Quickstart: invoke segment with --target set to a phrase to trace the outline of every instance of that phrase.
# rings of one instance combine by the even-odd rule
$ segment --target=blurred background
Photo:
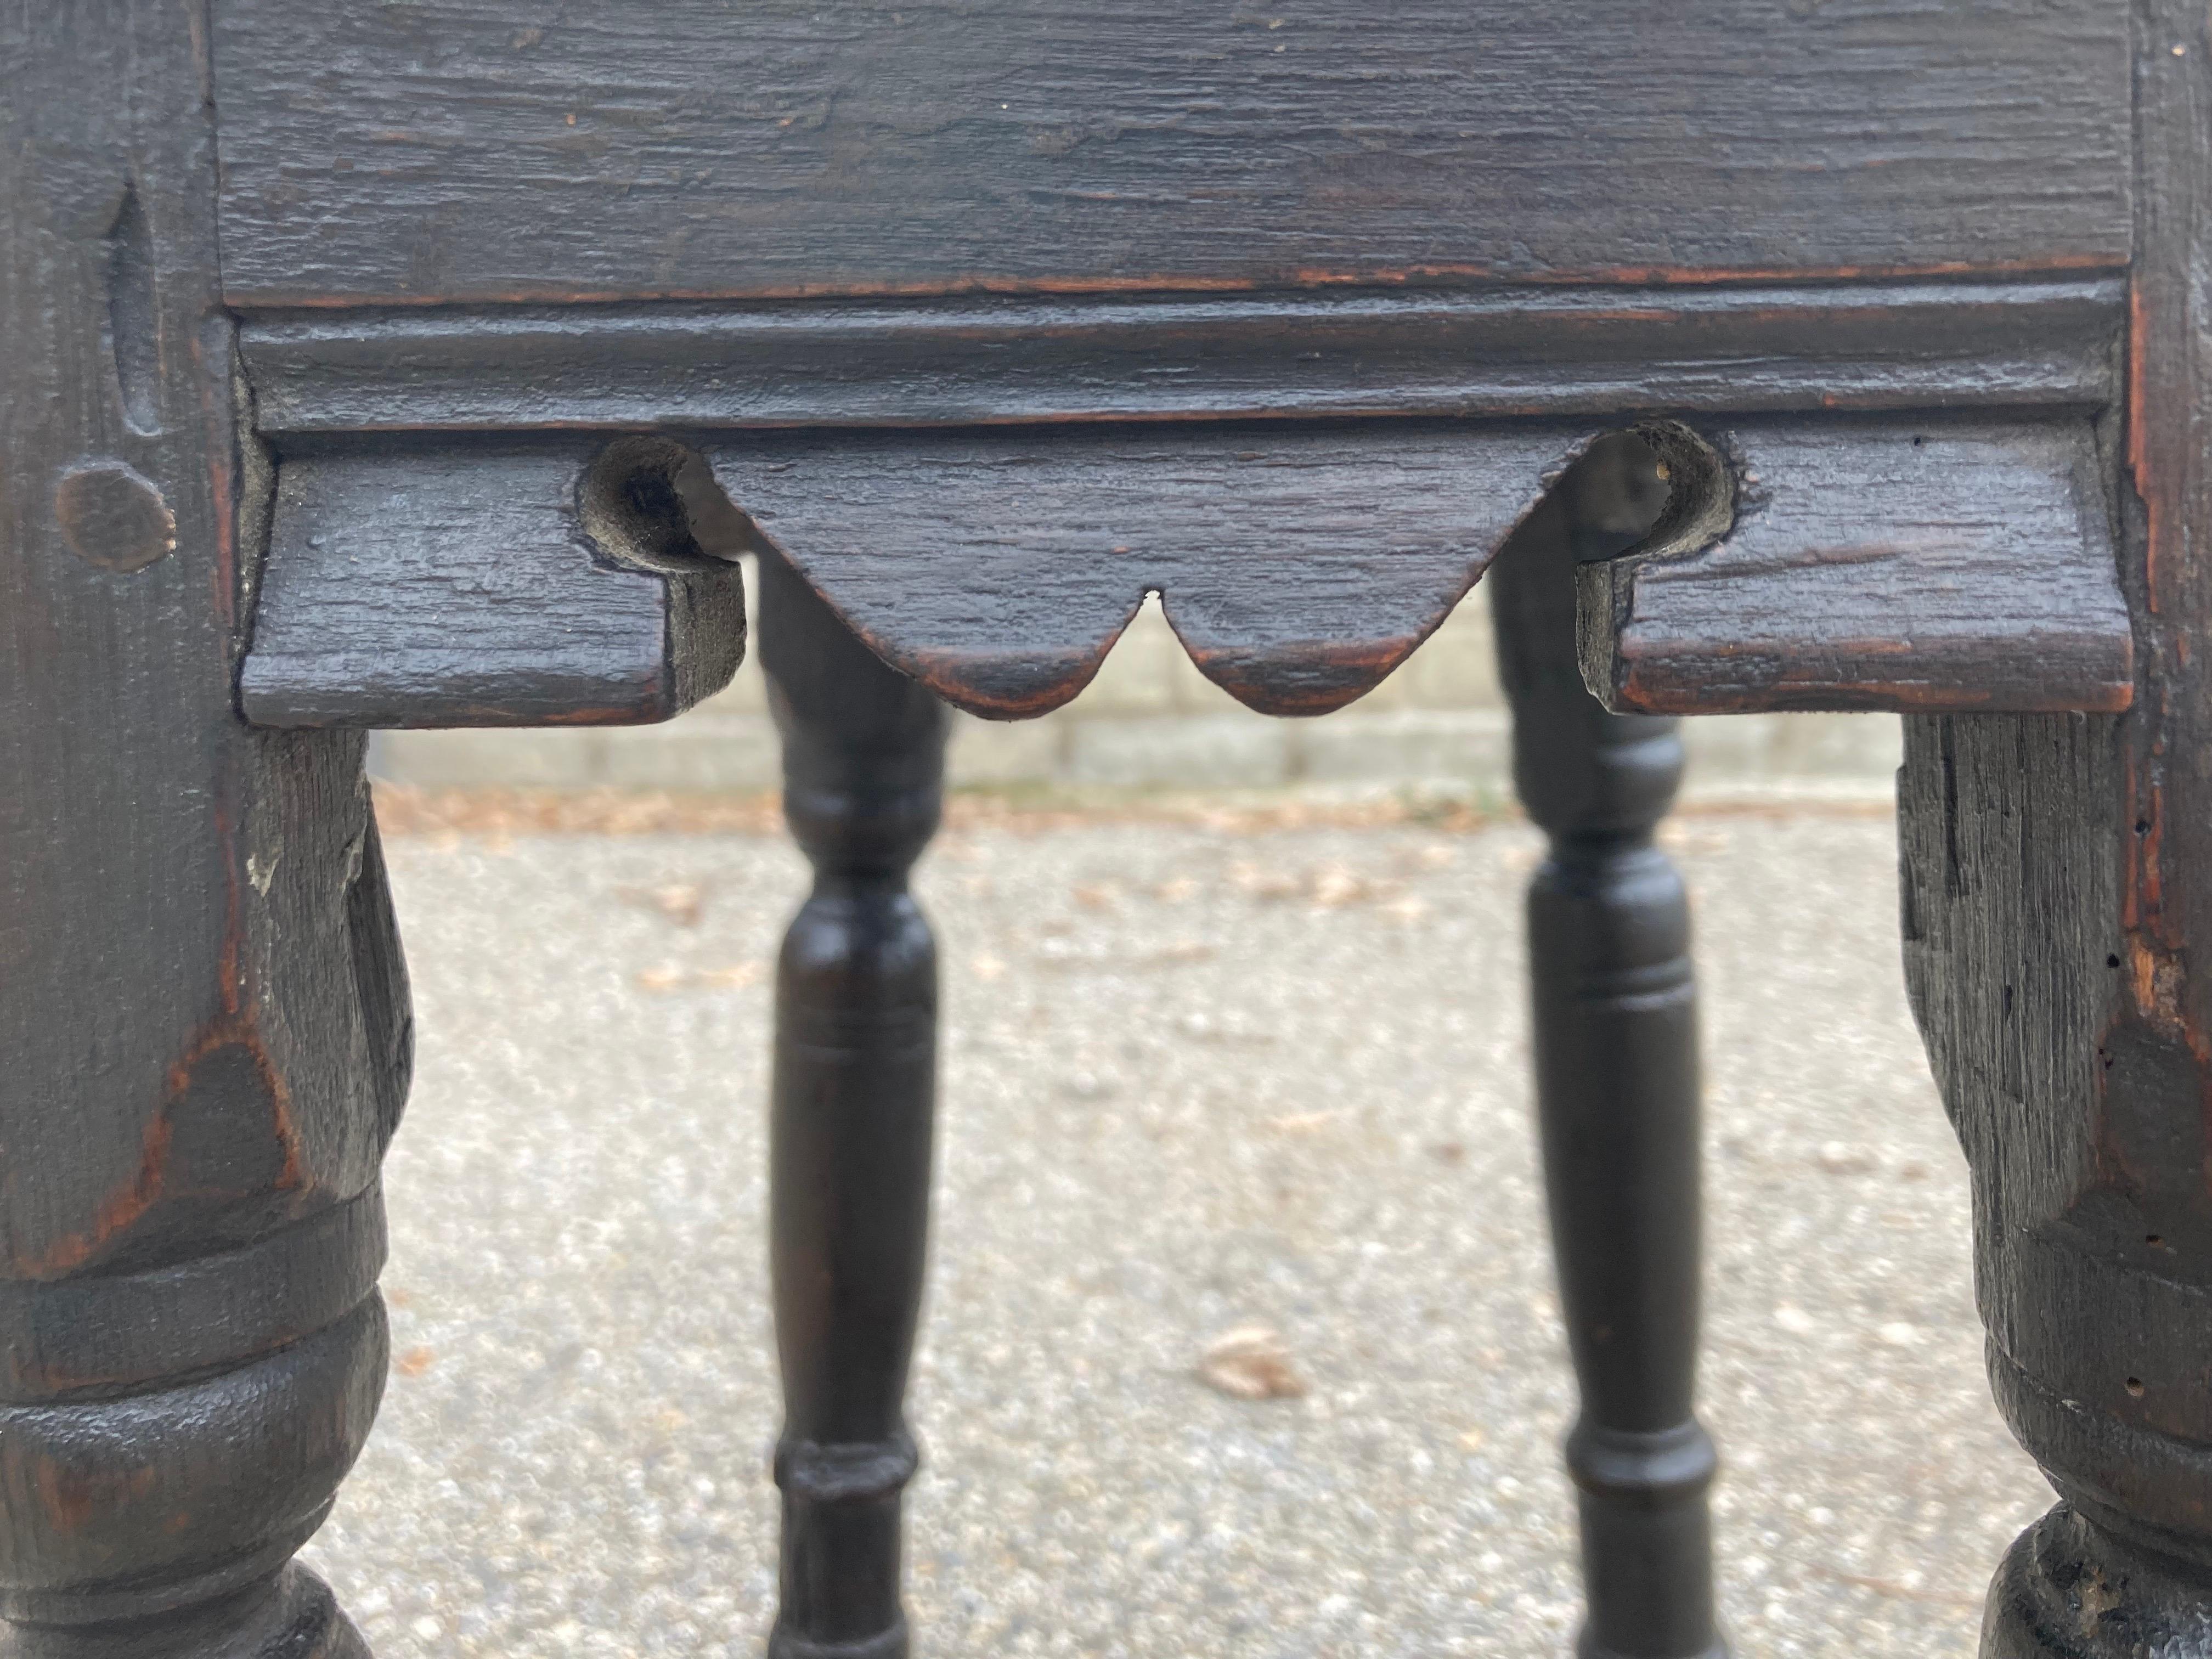
[[[1075,703],[1024,726],[957,721],[946,823],[915,878],[941,940],[945,1021],[931,1287],[911,1397],[925,1467],[910,1492],[909,1600],[919,1653],[1273,1659],[1565,1655],[1579,1614],[1572,1497],[1556,1449],[1576,1410],[1553,1292],[1529,1091],[1521,899],[1543,843],[1511,804],[1508,724],[1480,587],[1395,677],[1349,709],[1303,722],[1251,715],[1200,678],[1150,605]],[[728,691],[675,724],[647,730],[387,734],[373,758],[418,1015],[417,1079],[392,1158],[393,1374],[370,1449],[310,1553],[382,1656],[757,1654],[774,1610],[777,1395],[766,1283],[765,1101],[772,962],[808,872],[780,830],[775,741],[751,662]],[[1659,840],[1686,872],[1696,910],[1707,1075],[1708,1304],[1700,1409],[1723,1459],[1714,1498],[1724,1626],[1741,1655],[1966,1656],[1997,1554],[2051,1499],[1989,1404],[1969,1277],[1966,1181],[1902,995],[1895,915],[1894,718],[1809,715],[1688,722],[1689,785]]]
[[[1394,794],[1504,805],[1511,797],[1510,742],[1486,590],[1479,584],[1443,624],[1382,686],[1340,713],[1316,720],[1272,720],[1245,708],[1198,673],[1167,626],[1156,599],[1146,605],[1089,688],[1073,703],[1039,720],[1002,724],[957,714],[948,766],[951,787],[1033,799],[1072,793],[1094,800],[1134,791],[1297,790],[1313,799]],[[374,769],[391,781],[428,787],[606,787],[718,793],[769,792],[779,787],[778,752],[757,659],[749,656],[730,688],[678,721],[644,728],[386,733],[376,738]],[[1694,721],[1685,734],[1691,757],[1687,788],[1695,798],[1790,794],[1876,798],[1888,793],[1898,759],[1898,723],[1893,716],[1815,714],[1722,717]]]

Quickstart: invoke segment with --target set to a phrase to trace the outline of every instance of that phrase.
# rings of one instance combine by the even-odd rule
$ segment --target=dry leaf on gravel
[[[1835,1176],[1845,1176],[1871,1173],[1879,1167],[1877,1158],[1866,1149],[1839,1141],[1832,1141],[1822,1145],[1817,1154],[1818,1165],[1826,1173]]]
[[[1370,897],[1374,886],[1365,878],[1346,866],[1338,865],[1328,866],[1315,873],[1311,878],[1311,900],[1318,907],[1334,908]]]
[[[635,976],[638,988],[650,992],[663,993],[688,988],[736,989],[759,983],[765,973],[764,964],[756,961],[724,967],[696,970],[666,964],[641,970]]]
[[[1229,881],[1237,890],[1251,897],[1265,901],[1282,900],[1295,896],[1300,890],[1301,884],[1297,877],[1283,871],[1264,868],[1249,862],[1240,861],[1231,865],[1228,872]]]
[[[697,925],[702,916],[706,889],[699,884],[676,884],[649,887],[623,887],[617,890],[617,896],[625,903],[655,911],[676,926],[689,927]]]
[[[1270,1328],[1249,1324],[1224,1332],[1210,1344],[1197,1369],[1197,1376],[1206,1385],[1231,1398],[1248,1401],[1298,1398],[1308,1393],[1307,1385],[1291,1366],[1287,1350],[1279,1334]]]
[[[1165,944],[1138,959],[1144,965],[1162,965],[1210,960],[1217,954],[1216,947],[1204,941],[1195,940],[1176,940]]]
[[[1275,1133],[1291,1135],[1311,1134],[1328,1127],[1336,1121],[1339,1114],[1331,1110],[1322,1110],[1285,1115],[1267,1120],[1263,1127]]]

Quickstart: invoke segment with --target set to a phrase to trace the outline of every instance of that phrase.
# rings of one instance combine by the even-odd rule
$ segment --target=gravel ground
[[[950,830],[920,877],[944,945],[948,1017],[933,1288],[912,1404],[927,1462],[911,1495],[910,1601],[922,1654],[1250,1656],[1560,1654],[1577,1617],[1570,1497],[1553,1449],[1571,1409],[1529,1132],[1518,892],[1539,852],[1527,827],[1252,830],[1104,822]],[[770,1615],[775,1505],[765,1468],[777,1421],[764,1287],[763,1133],[769,961],[804,871],[777,839],[732,835],[405,837],[390,846],[416,984],[421,1049],[411,1111],[389,1163],[395,1366],[380,1427],[311,1554],[384,1657],[757,1653]],[[1698,901],[1710,1076],[1710,1328],[1702,1412],[1723,1449],[1717,1504],[1724,1615],[1740,1654],[1966,1655],[1996,1553],[2051,1498],[1986,1403],[1969,1286],[1964,1178],[1899,986],[1892,830],[1884,817],[1816,811],[1682,818],[1669,831]],[[1253,1322],[1280,1332],[1303,1397],[1240,1401],[1194,1376],[1215,1337]]]

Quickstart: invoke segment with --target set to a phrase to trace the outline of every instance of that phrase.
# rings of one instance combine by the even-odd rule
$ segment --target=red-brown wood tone
[[[791,820],[817,873],[781,958],[775,1089],[776,1305],[787,1404],[781,1659],[898,1659],[898,1495],[916,1460],[900,1411],[921,1283],[934,1053],[933,946],[904,882],[935,821],[944,701],[1015,717],[1073,696],[1149,591],[1216,683],[1279,714],[1340,707],[1404,659],[1510,538],[1558,531],[1546,489],[1595,440],[1632,425],[1668,464],[1669,502],[1639,548],[1584,547],[1578,651],[1601,694],[1645,712],[1845,706],[1911,711],[1900,793],[1906,963],[1917,1012],[1974,1175],[1978,1285],[1999,1402],[2064,1500],[2007,1559],[1990,1601],[1987,1659],[2212,1659],[2212,28],[2197,0],[1719,0],[1684,9],[1594,0],[1287,0],[1260,11],[1153,0],[663,0],[647,7],[492,1],[84,0],[0,9],[0,1595],[7,1659],[367,1659],[326,1589],[293,1565],[368,1430],[383,1373],[381,1158],[408,1085],[403,971],[352,726],[660,719],[720,684],[742,646],[731,554],[762,550]],[[1668,732],[1603,715],[1565,678],[1565,570],[1528,564],[1501,592],[1527,799],[1553,842],[1531,902],[1544,1125],[1586,1424],[1572,1439],[1592,1589],[1587,1650],[1688,1658],[1714,1644],[1702,1494],[1712,1460],[1690,1407],[1695,1277],[1694,1066],[1680,894],[1648,839],[1674,775]]]
[[[364,453],[295,456],[283,464],[251,647],[240,671],[240,708],[262,726],[408,727],[639,724],[670,719],[727,684],[744,651],[744,598],[736,557],[750,545],[745,527],[705,477],[704,463],[681,446],[660,438],[542,444],[449,440]]]
[[[355,734],[258,734],[236,719],[232,692],[269,477],[237,422],[234,326],[218,296],[205,8],[173,0],[88,0],[0,9],[0,1643],[10,1658],[365,1659],[366,1650],[319,1583],[288,1560],[320,1522],[378,1407],[387,1337],[374,1282],[385,1251],[378,1164],[408,1086],[408,998]]]
[[[2142,0],[2136,6],[2140,207],[2130,395],[2106,436],[2118,453],[2121,571],[2138,635],[2136,696],[2124,717],[1911,720],[1901,783],[1907,971],[1929,1051],[1973,1172],[1978,1290],[1998,1402],[2064,1501],[2008,1555],[1993,1589],[1983,1646],[1987,1659],[2100,1659],[2212,1651],[2212,1148],[2205,1127],[2212,1088],[2212,667],[2203,647],[2212,623],[2212,34],[2203,7],[2180,0]]]
[[[2002,421],[1927,416],[1704,424],[1703,455],[1676,440],[1678,473],[1717,465],[1729,500],[1710,524],[1665,547],[1585,562],[1581,572],[1584,674],[1615,709],[1677,715],[1782,710],[2112,712],[2126,708],[2134,693],[2132,627],[2118,579],[2101,452],[2087,416]]]
[[[1168,0],[656,0],[650,10],[534,0],[422,0],[404,6],[221,0],[216,68],[225,104],[225,278],[239,304],[1011,291],[1245,289],[1346,282],[1669,280],[2117,267],[2128,252],[2125,20],[2109,3],[1717,0],[1657,10],[1604,0],[1274,1],[1265,8]]]

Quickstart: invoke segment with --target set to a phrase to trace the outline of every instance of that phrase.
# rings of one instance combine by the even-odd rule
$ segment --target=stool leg
[[[787,565],[763,557],[760,604],[763,661],[784,748],[786,818],[815,868],[815,886],[788,930],[780,961],[773,1089],[772,1239],[775,1305],[787,1413],[775,1468],[783,1498],[781,1613],[769,1646],[774,1659],[901,1659],[908,1645],[901,1593],[901,1492],[918,1464],[902,1407],[922,1287],[935,1080],[937,974],[932,932],[906,887],[908,872],[939,823],[945,714],[935,697],[878,661]]]
[[[1692,1415],[1699,1281],[1699,1082],[1686,899],[1678,874],[1651,839],[1679,782],[1682,755],[1673,720],[1609,715],[1583,688],[1575,663],[1572,565],[1577,542],[1605,529],[1588,495],[1605,481],[1599,455],[1531,517],[1488,577],[1514,721],[1516,787],[1551,844],[1528,898],[1536,1091],[1563,1310],[1583,1401],[1565,1454],[1579,1496],[1588,1614],[1577,1646],[1586,1659],[1674,1659],[1722,1651],[1714,1623],[1707,1490],[1716,1466],[1712,1444]]]
[[[206,8],[184,0],[85,0],[1,13],[0,223],[0,1656],[40,1659],[366,1659],[367,1650],[325,1587],[289,1559],[321,1522],[376,1413],[388,1339],[374,1283],[385,1251],[378,1167],[407,1088],[406,990],[355,734],[255,732],[234,713],[233,679],[269,483],[236,415],[233,326],[218,294]]]
[[[2136,621],[2137,692],[2123,717],[1910,718],[1899,784],[1905,963],[1916,1012],[1972,1176],[1978,1297],[1999,1408],[2063,1500],[2013,1546],[1990,1589],[1981,1644],[1985,1659],[2202,1659],[2212,1651],[2212,207],[2203,123],[2212,97],[2212,23],[2198,0],[2138,0],[2133,95],[2138,160],[2127,404],[2118,414],[2120,571]]]

